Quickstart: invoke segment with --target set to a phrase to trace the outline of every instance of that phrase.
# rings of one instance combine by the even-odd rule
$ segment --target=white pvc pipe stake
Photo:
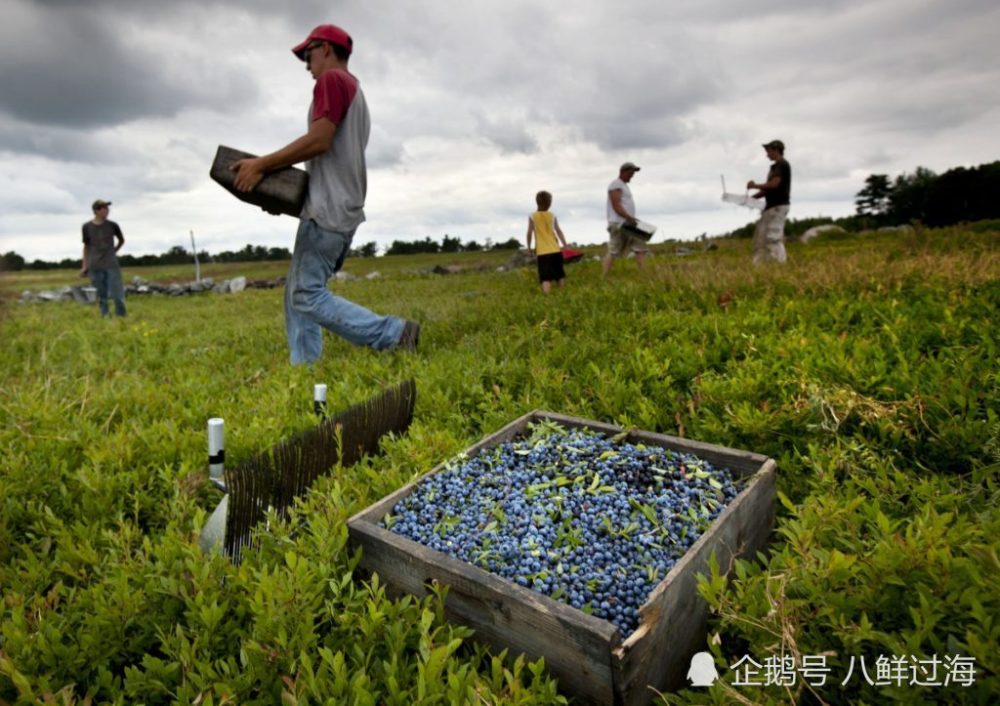
[[[315,414],[322,416],[325,414],[327,395],[327,384],[314,384],[314,410]]]
[[[210,478],[222,478],[224,470],[224,420],[221,418],[212,418],[208,420],[208,457]]]

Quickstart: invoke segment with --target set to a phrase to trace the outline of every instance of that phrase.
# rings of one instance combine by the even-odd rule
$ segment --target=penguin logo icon
[[[693,687],[710,687],[719,676],[713,658],[709,652],[699,652],[693,655],[687,677]]]

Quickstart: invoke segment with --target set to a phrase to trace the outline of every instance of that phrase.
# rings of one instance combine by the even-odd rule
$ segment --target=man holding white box
[[[637,265],[641,270],[648,249],[644,241],[628,228],[636,228],[635,206],[629,184],[634,174],[641,168],[631,162],[625,162],[620,168],[618,177],[609,184],[607,192],[607,212],[609,239],[608,251],[603,260],[602,266],[603,276],[607,276],[615,259],[627,255],[630,251],[635,253]]]

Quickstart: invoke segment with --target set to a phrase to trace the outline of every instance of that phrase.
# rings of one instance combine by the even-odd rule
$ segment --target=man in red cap
[[[322,352],[322,331],[323,327],[353,343],[377,349],[416,349],[420,324],[391,316],[380,316],[348,300],[333,295],[327,288],[328,279],[342,266],[357,228],[365,220],[364,207],[367,185],[365,151],[370,131],[370,116],[358,79],[347,70],[354,42],[344,30],[334,25],[320,25],[301,43],[292,49],[315,79],[306,133],[281,149],[260,157],[241,160],[233,165],[237,190],[252,191],[266,173],[305,161],[310,178],[285,289],[285,320],[292,364],[316,362]]]

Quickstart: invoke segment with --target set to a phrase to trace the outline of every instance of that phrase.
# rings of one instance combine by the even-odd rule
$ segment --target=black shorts
[[[563,256],[562,252],[556,252],[537,256],[537,263],[539,278],[539,282],[554,281],[558,281],[565,278],[565,274],[563,264]]]

